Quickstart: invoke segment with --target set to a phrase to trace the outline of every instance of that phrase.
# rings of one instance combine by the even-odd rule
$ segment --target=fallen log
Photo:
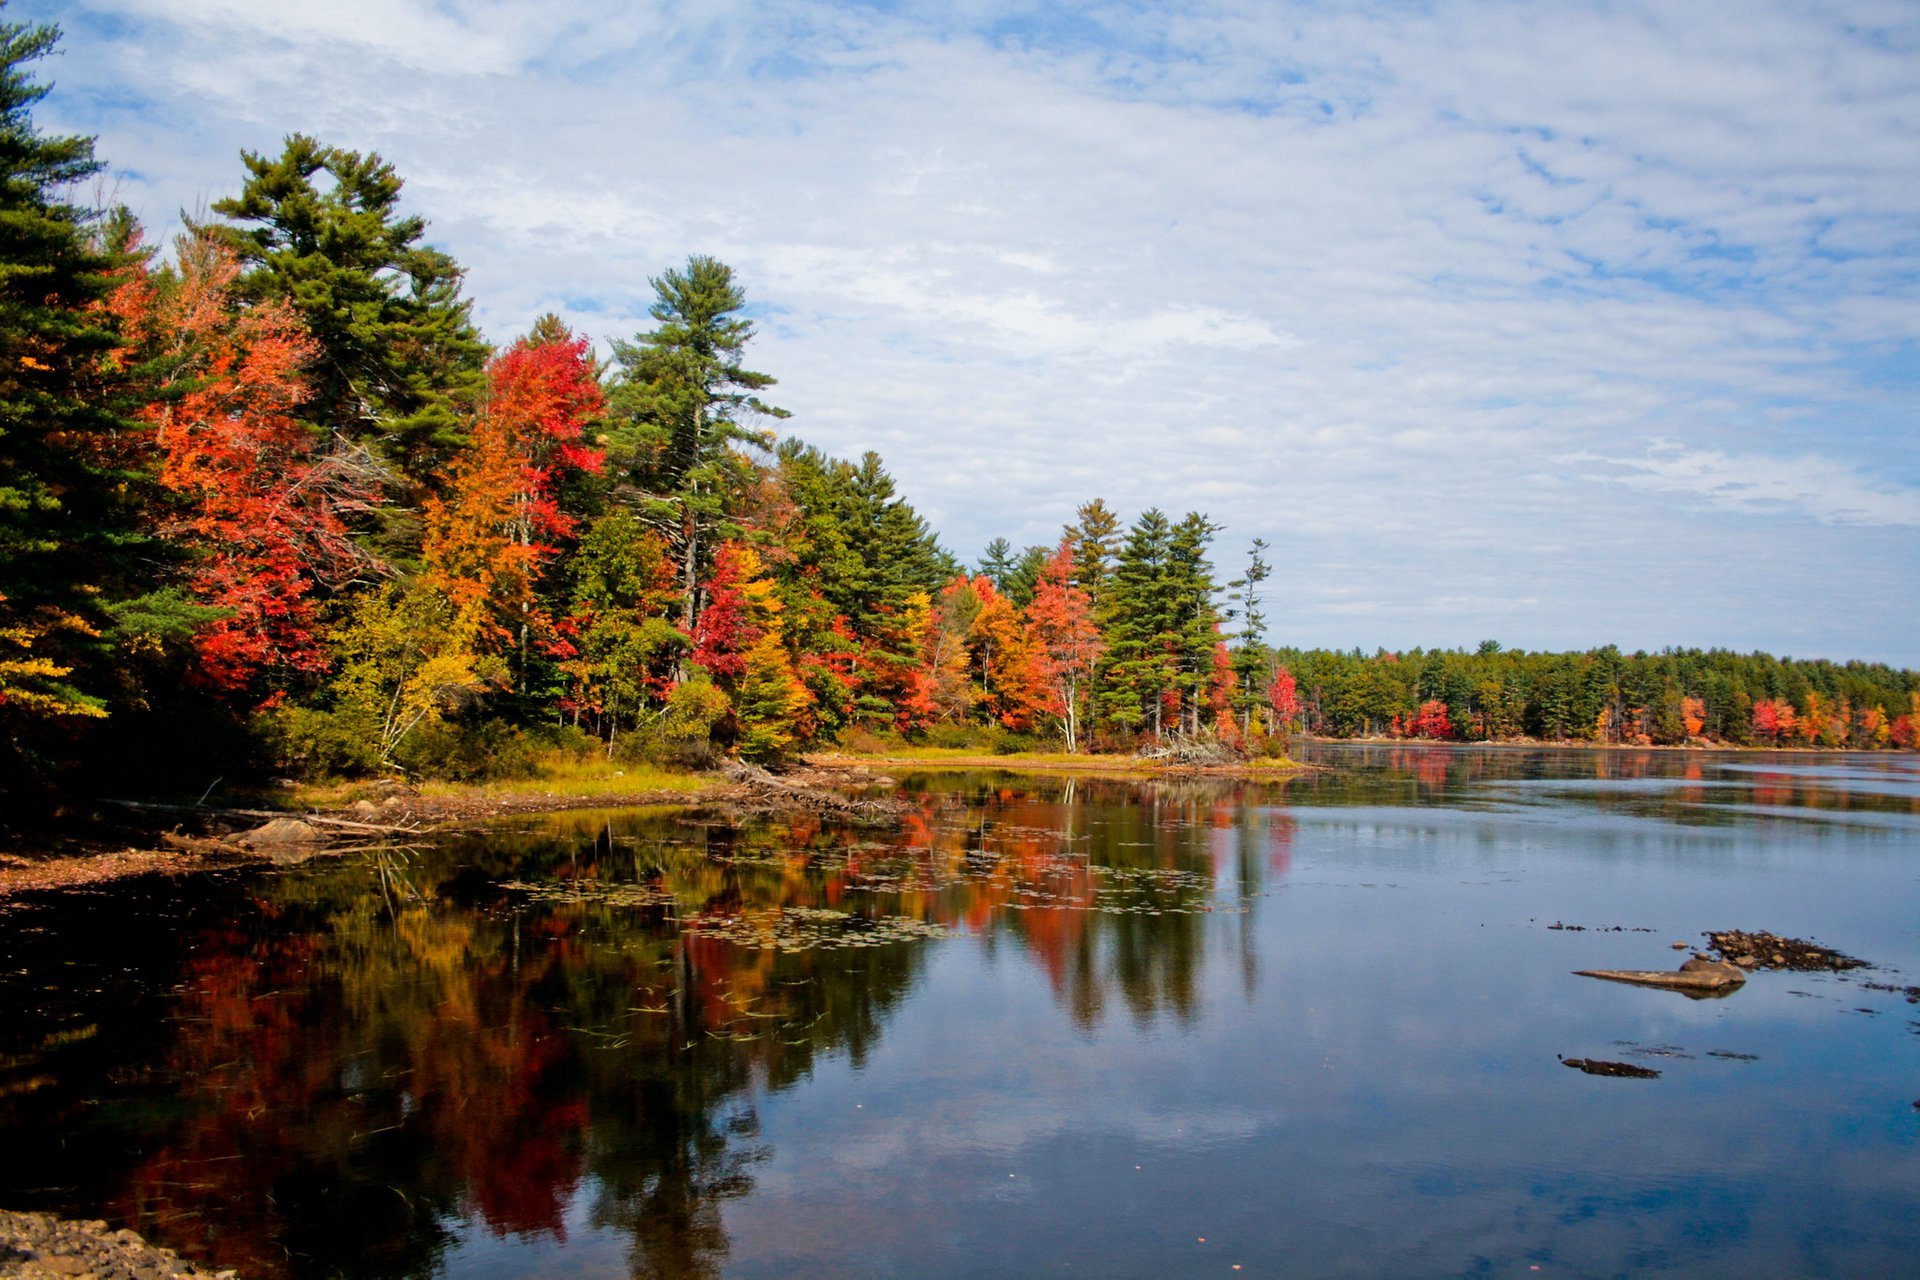
[[[420,832],[420,824],[384,824],[363,822],[322,815],[316,813],[181,805],[109,799],[99,802],[137,811],[177,814],[189,814],[205,818],[253,819],[268,822],[291,819],[316,825],[369,834],[410,834]]]
[[[1730,991],[1744,983],[1746,975],[1742,969],[1734,965],[1696,956],[1686,962],[1676,971],[1632,970],[1599,970],[1575,971],[1576,975],[1618,982],[1694,992]]]

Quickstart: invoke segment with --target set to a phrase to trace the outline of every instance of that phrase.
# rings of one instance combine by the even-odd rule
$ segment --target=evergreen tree
[[[141,278],[136,226],[125,215],[103,220],[64,201],[58,191],[99,171],[91,138],[43,136],[34,126],[30,110],[48,92],[25,69],[57,44],[57,28],[0,23],[0,778],[15,782],[86,720],[105,717],[113,700],[132,694],[111,655],[114,643],[142,643],[146,650],[186,640],[193,627],[214,615],[159,587],[176,559],[144,531],[139,506],[152,492],[146,433],[129,420],[138,403],[138,371],[115,306]]]
[[[1237,614],[1241,622],[1233,655],[1233,668],[1238,682],[1235,700],[1243,734],[1250,732],[1255,709],[1266,705],[1266,690],[1270,682],[1268,658],[1263,641],[1266,629],[1266,617],[1262,609],[1261,585],[1272,573],[1265,556],[1270,544],[1257,536],[1251,543],[1247,568],[1241,577],[1229,582],[1229,600],[1237,602]]]
[[[1028,546],[1015,561],[1007,574],[1003,589],[1008,598],[1019,608],[1024,608],[1033,601],[1040,574],[1053,555],[1048,548],[1037,546]]]
[[[1113,569],[1114,558],[1119,542],[1120,521],[1117,515],[1099,498],[1079,507],[1077,524],[1064,527],[1063,534],[1068,540],[1073,556],[1073,584],[1088,594],[1097,617],[1104,619],[1105,588]]]
[[[742,491],[757,478],[753,459],[742,450],[771,451],[772,432],[750,424],[751,417],[786,418],[787,412],[761,402],[756,393],[775,384],[773,376],[746,369],[742,362],[754,325],[740,315],[746,300],[729,267],[711,257],[693,256],[684,270],[671,270],[651,282],[657,296],[650,312],[658,327],[632,341],[613,343],[618,372],[610,398],[610,461],[625,468],[648,514],[663,523],[679,564],[682,629],[692,635],[702,606],[701,584],[719,540],[739,532],[731,520]]]
[[[989,579],[997,590],[1004,590],[1007,582],[1014,570],[1015,561],[1011,544],[1005,537],[995,537],[984,548],[976,573]]]
[[[1086,594],[1096,626],[1104,628],[1109,620],[1107,609],[1107,590],[1120,528],[1119,518],[1098,498],[1077,508],[1077,523],[1063,528],[1063,536],[1069,546],[1073,561],[1072,584]],[[1097,732],[1104,712],[1101,670],[1097,667],[1087,678],[1087,709],[1086,732],[1090,738]]]
[[[1101,667],[1101,698],[1107,719],[1129,731],[1160,734],[1164,728],[1167,694],[1176,687],[1180,646],[1178,607],[1168,586],[1173,528],[1158,508],[1146,510],[1133,525],[1115,561],[1107,593],[1106,628],[1108,649]]]
[[[470,319],[470,304],[459,297],[463,273],[446,253],[421,243],[427,223],[398,211],[403,181],[378,154],[352,152],[294,133],[278,157],[243,151],[248,177],[239,196],[214,202],[212,209],[230,224],[214,228],[251,267],[242,285],[256,297],[283,297],[291,303],[321,348],[311,371],[312,393],[303,414],[342,446],[366,449],[417,487],[428,485],[444,462],[466,443],[465,422],[481,396],[486,349]],[[402,524],[387,530],[382,547],[402,554],[411,549],[413,531]]]
[[[1206,550],[1220,527],[1198,512],[1187,514],[1173,530],[1168,543],[1168,572],[1165,586],[1173,625],[1176,675],[1174,685],[1180,699],[1177,708],[1184,717],[1188,733],[1197,733],[1201,727],[1207,687],[1213,671],[1221,618],[1213,603],[1216,586]]]

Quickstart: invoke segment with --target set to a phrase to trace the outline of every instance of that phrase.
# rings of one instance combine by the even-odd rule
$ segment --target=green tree
[[[682,270],[670,270],[651,282],[657,297],[649,312],[658,325],[632,342],[613,343],[618,371],[610,397],[609,461],[625,471],[645,514],[667,531],[679,568],[682,630],[692,635],[702,607],[701,587],[719,540],[739,532],[731,521],[743,491],[759,477],[752,457],[742,450],[772,451],[773,433],[750,422],[755,417],[786,418],[788,412],[762,402],[756,394],[776,383],[772,376],[745,368],[742,359],[754,325],[739,314],[747,302],[729,267],[713,258],[695,255]]]
[[[1109,591],[1107,618],[1108,654],[1102,669],[1103,700],[1113,721],[1129,729],[1160,735],[1172,724],[1192,732],[1199,730],[1205,688],[1210,676],[1219,616],[1211,601],[1215,588],[1206,550],[1217,528],[1203,516],[1192,512],[1175,526],[1156,508],[1137,519],[1116,559]]]
[[[1040,576],[1053,554],[1048,548],[1035,545],[1027,547],[1014,562],[1006,576],[1003,591],[1017,608],[1026,608],[1034,598]]]
[[[145,254],[138,248],[138,227],[124,212],[102,217],[66,202],[59,191],[99,171],[91,138],[42,135],[30,113],[48,90],[31,79],[25,67],[54,50],[57,28],[0,23],[0,779],[23,780],[58,745],[72,744],[82,724],[141,699],[128,674],[151,667],[156,653],[185,644],[193,628],[218,613],[195,607],[164,581],[177,559],[151,532],[143,510],[154,494],[146,433],[131,420],[148,378],[119,323],[123,311],[141,305]]]
[[[1007,582],[1015,567],[1015,559],[1011,543],[1004,537],[994,537],[984,548],[976,573],[988,578],[998,590],[1004,590]]]
[[[1217,589],[1207,549],[1220,527],[1198,512],[1188,514],[1174,527],[1170,540],[1166,589],[1170,595],[1177,650],[1176,687],[1180,693],[1188,733],[1197,733],[1202,726],[1206,689],[1212,674],[1215,649],[1220,642],[1221,617],[1212,600]]]
[[[464,423],[481,396],[486,348],[470,320],[470,304],[460,298],[462,272],[448,254],[422,243],[426,221],[398,211],[403,182],[381,157],[327,146],[303,134],[293,134],[278,157],[242,152],[248,176],[239,196],[216,201],[211,208],[230,223],[215,229],[251,266],[242,286],[255,295],[289,299],[322,349],[310,372],[314,387],[304,415],[346,447],[365,448],[419,486],[430,482],[446,459],[466,443]],[[389,550],[408,548],[410,532],[394,528],[385,538]]]
[[[1255,711],[1265,704],[1267,687],[1271,677],[1271,662],[1264,643],[1267,621],[1262,608],[1261,584],[1271,576],[1271,566],[1265,557],[1270,547],[1266,540],[1256,537],[1251,543],[1247,567],[1241,577],[1230,582],[1228,600],[1238,606],[1229,610],[1227,617],[1238,616],[1241,623],[1233,653],[1233,669],[1238,682],[1234,697],[1243,735],[1250,732]]]
[[[1073,557],[1072,584],[1087,594],[1095,625],[1104,630],[1108,622],[1107,595],[1120,529],[1119,517],[1101,500],[1097,498],[1077,508],[1077,523],[1064,527],[1063,534]],[[1087,734],[1090,738],[1098,731],[1106,702],[1102,690],[1102,671],[1096,667],[1087,680]]]

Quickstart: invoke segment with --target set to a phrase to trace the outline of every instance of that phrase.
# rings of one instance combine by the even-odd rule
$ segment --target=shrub
[[[843,729],[836,739],[836,745],[846,751],[864,754],[886,754],[900,749],[903,744],[897,736],[879,731],[869,726],[856,724]]]
[[[292,705],[281,705],[261,712],[253,718],[252,727],[276,771],[309,780],[332,776],[358,776],[376,772],[380,765],[376,737],[357,716]]]

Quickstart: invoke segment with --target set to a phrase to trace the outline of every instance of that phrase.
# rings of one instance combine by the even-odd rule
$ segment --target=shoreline
[[[921,754],[818,752],[802,757],[808,767],[865,771],[884,769],[900,772],[990,770],[1017,773],[1075,773],[1138,778],[1203,776],[1255,780],[1276,780],[1324,770],[1324,767],[1284,758],[1228,764],[1193,765],[1111,754],[1021,753],[997,756],[953,748],[951,754]]]
[[[526,786],[434,784],[426,794],[388,784],[328,784],[310,789],[305,803],[256,808],[99,801],[96,806],[168,816],[174,829],[129,839],[50,836],[44,857],[0,852],[0,914],[16,907],[22,894],[82,889],[147,875],[181,875],[292,863],[420,837],[440,836],[504,817],[596,809],[765,805],[766,794],[717,771],[683,775],[685,787],[622,790],[529,781]],[[802,756],[779,778],[813,794],[875,786],[890,772],[980,770],[1043,774],[1076,773],[1122,778],[1204,777],[1279,780],[1322,768],[1289,761],[1199,766],[1162,763],[1130,756],[983,755],[961,751],[933,758],[822,752]],[[318,837],[299,844],[247,843],[248,827],[273,821],[314,822],[348,828],[333,842]],[[183,832],[225,823],[236,828],[218,836]],[[376,806],[367,796],[384,790],[387,796]]]
[[[667,806],[688,807],[765,803],[767,797],[717,771],[673,776],[685,786],[600,789],[609,778],[588,785],[530,779],[527,784],[430,784],[426,793],[382,783],[335,783],[309,788],[306,803],[251,810],[202,806],[143,806],[180,815],[172,830],[129,841],[51,835],[44,857],[0,851],[0,914],[18,905],[20,894],[85,888],[144,875],[179,875],[294,862],[381,844],[404,843],[409,836],[438,836],[502,817],[581,810]],[[1121,779],[1196,778],[1275,782],[1329,770],[1327,765],[1284,758],[1225,764],[1182,764],[1117,754],[1017,753],[997,756],[959,748],[922,748],[900,753],[813,752],[803,755],[780,777],[815,793],[880,784],[896,773],[972,771],[1096,776]],[[1763,747],[1701,742],[1655,745],[1521,739],[1457,742],[1399,738],[1302,738],[1302,745],[1494,751],[1559,750],[1761,755],[1914,754],[1825,747]],[[180,834],[190,820],[204,826],[240,815],[341,824],[352,818],[379,819],[346,848],[319,840],[294,848],[243,843],[244,829],[218,837]],[[387,797],[376,807],[365,797],[385,791]]]
[[[74,852],[56,852],[42,858],[0,853],[0,913],[16,905],[18,894],[83,888],[150,874],[180,875],[253,866],[284,865],[310,857],[342,854],[374,844],[402,844],[411,836],[438,836],[506,816],[588,809],[703,805],[743,799],[742,790],[713,774],[712,785],[692,790],[653,790],[599,794],[564,794],[542,789],[490,793],[480,789],[453,795],[396,795],[376,811],[390,822],[381,840],[362,837],[350,847],[330,847],[322,841],[296,846],[267,844],[249,845],[233,839],[181,834],[178,830],[158,833],[151,848],[135,844],[110,848],[105,840],[76,840]],[[318,819],[331,821],[364,815],[360,801],[289,807],[266,821]],[[271,811],[164,806],[204,822]]]
[[[1317,746],[1341,745],[1465,749],[1540,750],[1755,754],[1778,755],[1824,755],[1845,754],[1895,757],[1920,754],[1920,750],[1893,747],[1879,748],[1837,747],[1813,745],[1777,746],[1744,745],[1704,739],[1678,744],[1644,744],[1601,742],[1583,739],[1546,740],[1521,737],[1472,741],[1377,736],[1357,737],[1327,737],[1299,735],[1296,741]]]

